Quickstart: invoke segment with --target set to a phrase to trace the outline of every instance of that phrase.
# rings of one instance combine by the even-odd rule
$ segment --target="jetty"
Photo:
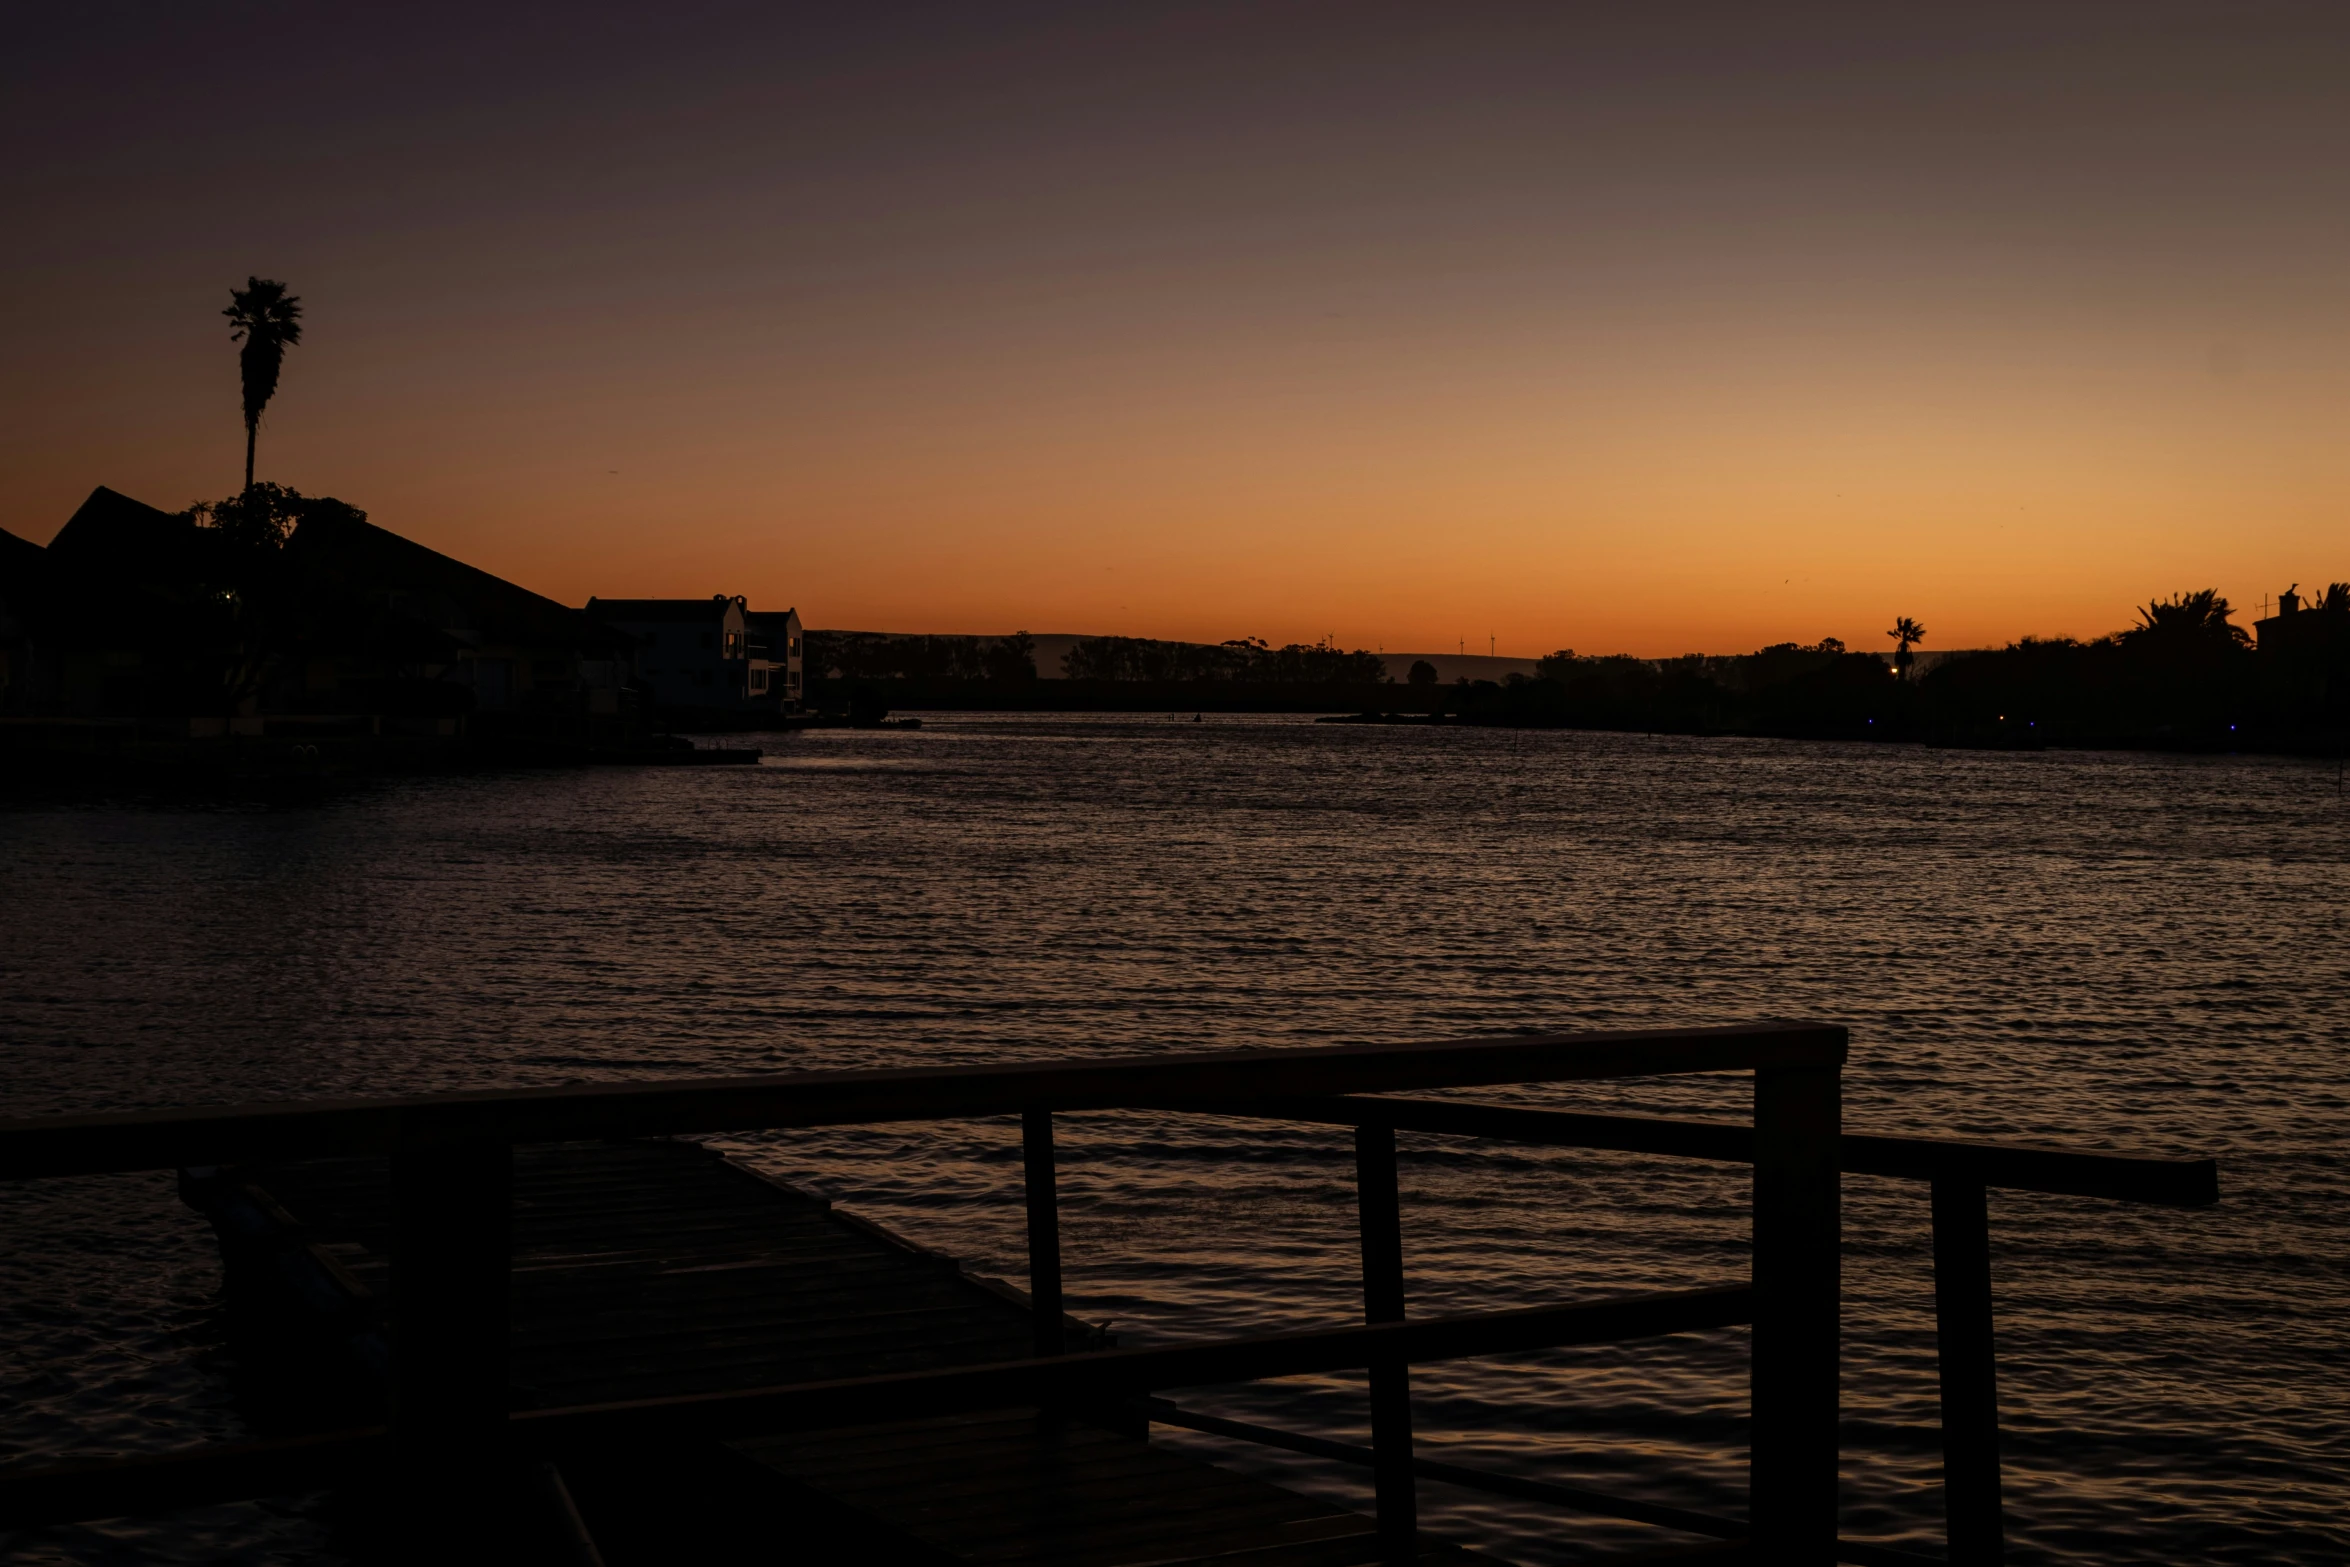
[[[1994,1187],[2196,1207],[2217,1200],[2215,1163],[1851,1132],[1842,1127],[1843,1028],[1768,1025],[655,1082],[61,1117],[0,1122],[0,1179],[26,1180],[169,1168],[219,1237],[240,1350],[297,1392],[259,1439],[146,1455],[54,1459],[0,1470],[0,1529],[336,1489],[378,1512],[395,1557],[591,1564],[763,1561],[1288,1567],[1486,1560],[1419,1527],[1421,1485],[1467,1486],[1559,1509],[1655,1525],[1658,1560],[1908,1563],[1943,1559],[1838,1537],[1839,1192],[1846,1175],[1916,1182],[1931,1202],[1950,1561],[2003,1559],[1987,1196]],[[1065,1314],[1061,1279],[1054,1116],[1093,1109],[1146,1109],[1352,1129],[1363,1269],[1361,1318],[1283,1333],[1129,1347]],[[1410,1314],[1396,1132],[1753,1166],[1752,1270],[1631,1297],[1442,1316]],[[1751,1326],[1751,1492],[1745,1517],[1713,1516],[1457,1464],[1413,1439],[1409,1368],[1432,1361],[1675,1335]],[[982,1117],[1018,1120],[1029,1248],[1026,1288],[990,1280],[690,1139],[704,1134]],[[1750,1124],[1539,1110],[1419,1096],[1435,1091],[1691,1073],[1751,1073]],[[1365,1376],[1373,1439],[1366,1448],[1185,1409],[1183,1389],[1334,1371]],[[1361,1467],[1372,1479],[1376,1509],[1363,1515],[1151,1443],[1154,1426],[1202,1431]]]

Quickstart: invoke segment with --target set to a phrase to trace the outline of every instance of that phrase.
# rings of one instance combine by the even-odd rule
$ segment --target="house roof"
[[[607,599],[591,597],[585,611],[591,618],[605,622],[697,623],[722,619],[735,600],[726,595],[716,595],[707,599]]]
[[[202,579],[216,562],[218,543],[188,516],[166,513],[101,485],[93,491],[51,541],[45,553],[48,563],[84,579],[100,579],[115,587],[159,583],[183,583]]]
[[[574,609],[370,523],[347,516],[317,516],[304,521],[286,547],[289,559],[319,587],[396,608],[403,614],[440,623],[441,629],[471,633],[486,644],[559,647],[615,647],[626,642]]]

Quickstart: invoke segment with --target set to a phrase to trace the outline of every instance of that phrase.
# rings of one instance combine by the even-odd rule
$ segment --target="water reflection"
[[[13,936],[0,956],[0,1066],[11,1111],[711,1072],[1816,1015],[1855,1029],[1848,1118],[1855,1126],[2222,1154],[2225,1202],[2193,1215],[2011,1194],[1993,1199],[2012,1542],[2016,1559],[2310,1561],[2350,1551],[2340,1466],[2350,1395],[2307,1369],[2350,1357],[2335,1300],[2344,1267],[2345,815],[2320,769],[2271,760],[1958,753],[1591,735],[1323,728],[1287,721],[1000,721],[945,716],[916,731],[803,733],[764,767],[396,781],[296,810],[19,806],[0,818]],[[1138,1339],[1298,1323],[1356,1311],[1349,1153],[1342,1133],[1174,1117],[1089,1116],[1064,1131],[1071,1308]],[[207,1326],[209,1246],[160,1181],[7,1192],[11,1449],[150,1445],[236,1425]],[[1716,1278],[1743,1267],[1744,1176],[1617,1155],[1494,1150],[1405,1137],[1406,1248],[1415,1310],[1465,1310]],[[1430,1369],[1414,1376],[1422,1434],[1480,1462],[1711,1509],[1736,1509],[1743,1483],[1743,1343],[1728,1334]],[[1924,1193],[1858,1177],[1849,1182],[1848,1531],[1940,1549]],[[1011,1275],[1020,1267],[1016,1132],[983,1124],[749,1138],[740,1149],[926,1241]],[[211,1560],[236,1539],[321,1551],[313,1521],[227,1510],[197,1539],[129,1524],[30,1541],[31,1560]],[[1430,1487],[1427,1516],[1525,1562],[1649,1536]],[[1200,1400],[1243,1417],[1360,1435],[1359,1387],[1307,1379]],[[1742,1114],[1739,1085],[1701,1080],[1523,1093],[1529,1101]],[[1327,1488],[1328,1470],[1253,1450],[1246,1462]]]

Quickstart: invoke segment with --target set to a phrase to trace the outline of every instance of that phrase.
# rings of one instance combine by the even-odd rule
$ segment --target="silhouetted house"
[[[514,716],[500,726],[532,728],[527,719],[604,718],[622,716],[633,648],[629,640],[581,612],[367,522],[343,516],[305,521],[285,547],[286,560],[316,607],[338,606],[343,622],[311,639],[299,674],[303,689],[322,698],[331,691],[373,700],[430,701],[420,682],[432,682],[466,693],[473,712]]]
[[[589,599],[586,613],[594,620],[627,634],[635,644],[634,677],[651,702],[672,719],[689,721],[702,716],[756,716],[793,711],[799,702],[800,628],[796,610],[753,613],[743,597],[718,594],[706,599]]]
[[[776,698],[782,713],[801,712],[804,700],[802,625],[796,608],[780,611],[744,612],[751,665],[751,688],[754,694],[763,689]]]
[[[2279,594],[2277,614],[2256,621],[2254,627],[2256,649],[2265,654],[2290,654],[2327,640],[2331,618],[2316,605],[2306,603],[2298,593],[2296,585]]]
[[[227,558],[216,540],[186,517],[170,514],[98,486],[44,549],[12,536],[0,573],[10,671],[1,701],[14,715],[72,719],[131,718],[185,707],[215,686],[234,620]]]
[[[2313,601],[2300,597],[2296,585],[2279,595],[2277,614],[2255,621],[2254,630],[2264,691],[2287,712],[2303,718],[2331,716],[2339,720],[2350,694],[2350,605],[2336,592]]]
[[[485,730],[579,740],[623,739],[634,704],[627,688],[630,640],[565,606],[349,515],[312,514],[283,546],[236,549],[219,533],[99,487],[45,549],[11,537],[0,551],[0,711],[29,719],[134,723],[150,734],[203,735],[326,732],[448,735]]]

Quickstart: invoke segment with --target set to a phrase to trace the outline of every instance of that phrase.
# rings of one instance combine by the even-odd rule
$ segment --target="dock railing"
[[[1988,1201],[1992,1189],[2186,1207],[2208,1206],[2219,1200],[2217,1161],[2208,1158],[2176,1159],[1991,1142],[1845,1132],[1838,1139],[1841,1172],[1922,1183],[1929,1187],[1948,1562],[1991,1567],[2005,1560]],[[1536,1146],[1613,1151],[1734,1164],[1756,1163],[1755,1129],[1733,1123],[1380,1096],[1350,1096],[1223,1107],[1228,1115],[1352,1127],[1360,1160],[1367,1141],[1392,1168],[1393,1133],[1400,1130]],[[1746,1535],[1739,1521],[1411,1457],[1407,1424],[1381,1454],[1377,1426],[1371,1450],[1195,1413],[1157,1400],[1152,1416],[1167,1423],[1367,1466],[1409,1471],[1460,1486],[1729,1539]],[[1890,1564],[1931,1560],[1912,1553],[1843,1540],[1838,1553],[1845,1562]],[[1372,1248],[1365,1239],[1366,1292],[1370,1287]]]
[[[1358,1368],[1371,1375],[1371,1450],[1217,1421],[1150,1399],[1150,1417],[1370,1463],[1382,1530],[1403,1544],[1415,1533],[1415,1480],[1475,1473],[1413,1455],[1407,1378],[1410,1364],[1751,1324],[1751,1516],[1742,1523],[1492,1475],[1486,1488],[1750,1541],[1761,1560],[1791,1563],[1915,1559],[1837,1541],[1840,1169],[1932,1181],[1954,1560],[1998,1559],[1998,1488],[1984,1192],[1991,1185],[2190,1204],[2216,1197],[2212,1164],[1842,1134],[1840,1077],[1847,1031],[1811,1023],[1728,1027],[671,1081],[0,1121],[0,1180],[357,1155],[388,1158],[393,1192],[393,1363],[389,1427],[44,1466],[0,1474],[0,1528],[297,1492],[386,1466],[443,1543],[482,1538],[495,1487],[515,1462],[606,1443],[803,1429],[1012,1405],[1105,1406],[1185,1387]],[[507,1381],[513,1149],[517,1144],[1005,1116],[1022,1118],[1036,1354],[1030,1360],[576,1408],[509,1410]],[[1355,1129],[1366,1323],[1299,1333],[1064,1356],[1053,1114],[1108,1109],[1170,1110],[1349,1125]],[[1712,1159],[1754,1166],[1752,1281],[1606,1301],[1427,1319],[1406,1318],[1394,1135],[1397,1129]],[[1410,1091],[1750,1070],[1755,1114],[1750,1126],[1390,1098]]]

